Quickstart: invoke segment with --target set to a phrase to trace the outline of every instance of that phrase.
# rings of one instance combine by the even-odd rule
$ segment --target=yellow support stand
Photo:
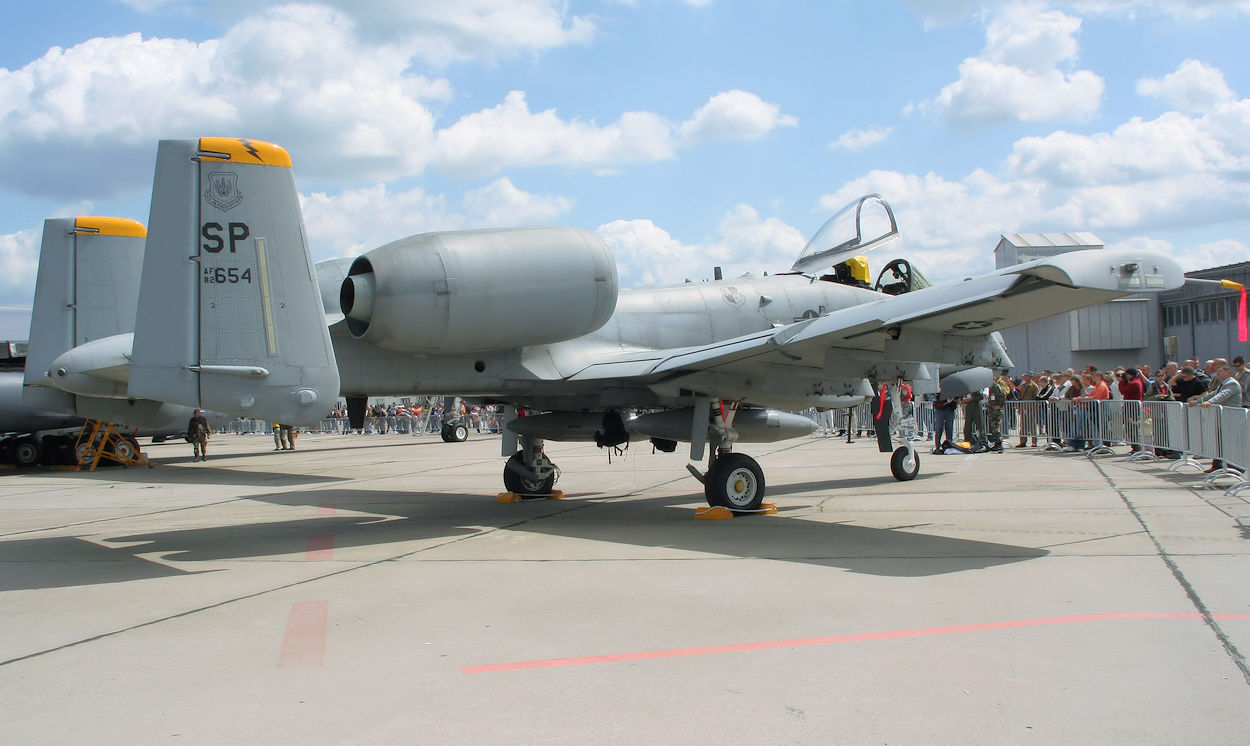
[[[735,512],[726,507],[720,506],[696,509],[695,518],[707,520],[725,520],[735,518]],[[762,503],[759,509],[751,511],[739,511],[745,514],[776,514],[778,511],[774,503]]]
[[[509,492],[499,493],[495,501],[498,503],[514,503],[521,502],[527,498],[537,499],[540,498],[554,500],[563,500],[566,494],[559,490],[555,490],[547,495],[523,495]]]
[[[142,455],[135,444],[124,437],[111,422],[95,420],[86,420],[74,448],[78,461],[75,471],[81,470],[86,466],[87,470],[94,471],[101,459],[108,459],[124,466],[145,465],[152,469],[155,464]]]

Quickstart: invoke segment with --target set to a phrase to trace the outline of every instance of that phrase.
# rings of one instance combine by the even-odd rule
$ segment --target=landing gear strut
[[[503,477],[505,489],[509,492],[522,497],[547,497],[553,494],[554,486],[560,471],[546,455],[543,449],[543,440],[522,436],[521,441],[522,448],[510,457],[505,465]]]

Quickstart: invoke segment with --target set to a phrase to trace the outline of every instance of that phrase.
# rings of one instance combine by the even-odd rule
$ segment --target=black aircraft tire
[[[138,457],[140,451],[137,442],[133,441],[128,437],[124,437],[120,440],[114,440],[110,445],[110,452],[122,458],[132,460]]]
[[[16,465],[22,468],[27,468],[35,466],[40,462],[41,452],[40,444],[34,438],[20,438],[14,447],[13,452],[13,460]]]
[[[916,478],[920,470],[920,458],[918,453],[913,450],[909,459],[909,450],[905,447],[899,447],[893,452],[890,465],[893,476],[900,481],[910,481]]]
[[[521,474],[514,470],[514,465],[520,466],[523,464],[522,455],[519,451],[511,456],[505,466],[503,474],[504,485],[507,492],[523,496],[532,495],[551,495],[554,488],[555,478],[554,473],[542,480],[531,480],[524,478]]]
[[[460,424],[444,425],[441,430],[441,434],[445,442],[465,442],[468,438],[468,431],[467,426]]]
[[[718,457],[705,477],[705,497],[709,505],[715,507],[726,507],[735,512],[751,513],[759,510],[763,502],[765,491],[765,482],[762,470],[754,459],[744,454],[731,453]]]

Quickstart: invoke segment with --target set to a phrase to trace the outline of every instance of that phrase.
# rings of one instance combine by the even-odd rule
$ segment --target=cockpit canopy
[[[840,210],[821,227],[804,248],[791,271],[813,274],[897,239],[899,235],[893,211],[880,195],[871,194],[861,197]]]

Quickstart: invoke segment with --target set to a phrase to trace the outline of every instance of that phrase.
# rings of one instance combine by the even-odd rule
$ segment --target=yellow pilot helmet
[[[847,261],[852,277],[856,280],[868,284],[870,283],[870,272],[867,258],[864,256],[855,256]]]

